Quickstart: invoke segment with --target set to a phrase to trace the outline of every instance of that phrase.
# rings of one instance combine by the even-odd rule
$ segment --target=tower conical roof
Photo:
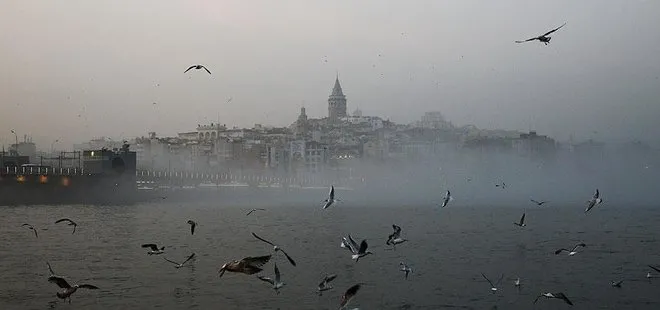
[[[339,80],[337,75],[337,77],[332,91],[331,97],[332,96],[344,96]]]

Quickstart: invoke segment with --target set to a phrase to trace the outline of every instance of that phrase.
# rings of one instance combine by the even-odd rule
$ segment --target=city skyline
[[[415,5],[384,1],[317,3],[290,1],[283,3],[226,1],[219,3],[205,1],[136,3],[129,2],[103,3],[30,1],[9,3],[0,15],[0,38],[8,48],[0,52],[7,83],[1,83],[0,138],[5,145],[14,143],[13,128],[19,137],[28,134],[39,144],[48,146],[57,139],[62,146],[106,135],[117,139],[141,136],[153,131],[168,135],[192,129],[196,124],[221,121],[229,126],[250,127],[256,123],[287,126],[294,122],[302,105],[311,119],[327,116],[327,98],[337,71],[348,99],[348,113],[358,108],[368,114],[401,123],[412,123],[427,111],[440,111],[457,126],[471,124],[488,129],[535,130],[564,141],[573,133],[578,140],[640,140],[657,145],[660,128],[657,124],[660,62],[656,56],[660,43],[643,35],[660,27],[654,15],[660,4],[650,1],[634,1],[524,3],[515,1],[487,4],[476,2],[421,2]],[[513,42],[559,26],[566,21],[568,25],[557,32],[548,47],[536,42],[518,45]],[[188,66],[198,63],[206,65],[213,74],[193,70],[183,75]]]

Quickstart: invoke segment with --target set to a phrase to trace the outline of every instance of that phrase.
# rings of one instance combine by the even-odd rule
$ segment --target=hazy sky
[[[578,138],[619,139],[636,138],[655,143],[660,139],[660,1],[525,1],[417,1],[208,0],[166,1],[162,0],[54,1],[3,0],[0,19],[0,142],[8,144],[15,140],[9,129],[32,136],[46,150],[54,139],[61,139],[60,148],[97,136],[132,137],[155,131],[164,136],[194,130],[198,123],[220,122],[232,126],[252,126],[255,122],[287,126],[295,120],[303,103],[310,118],[327,116],[327,101],[338,70],[350,113],[358,106],[365,115],[378,115],[404,124],[418,119],[425,111],[438,110],[457,125],[473,124],[479,127],[524,130],[531,128],[564,140],[572,133]],[[564,23],[568,24],[554,35],[550,45],[534,42],[515,45],[514,41],[541,34]],[[190,64],[204,63],[214,74],[197,71],[182,73]]]

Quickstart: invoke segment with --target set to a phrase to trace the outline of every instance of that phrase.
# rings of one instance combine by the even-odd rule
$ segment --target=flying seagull
[[[358,247],[356,242],[352,238],[349,234],[348,238],[342,238],[341,247],[347,248],[352,254],[351,258],[356,260],[357,263],[360,258],[374,253],[367,251],[368,246],[367,241],[363,239],[359,247]]]
[[[251,210],[245,215],[248,216],[254,212],[257,211],[264,211],[267,209],[260,208],[256,208]]]
[[[538,40],[546,45],[548,45],[551,39],[552,38],[547,35],[549,35],[566,25],[566,23],[564,23],[564,24],[542,35],[525,40],[521,41],[514,41],[517,43],[522,43],[531,41],[536,40]]]
[[[196,222],[192,220],[188,220],[187,222],[190,226],[191,231],[191,235],[194,235],[195,227],[196,229],[197,224]]]
[[[412,272],[412,269],[407,265],[403,262],[400,262],[400,271],[405,272],[405,279],[407,279],[410,272]]]
[[[48,281],[57,285],[65,290],[56,293],[57,297],[66,301],[67,297],[69,299],[69,303],[71,303],[71,295],[76,292],[77,288],[94,289],[100,289],[94,285],[84,284],[71,286],[64,278],[56,276],[49,276]]]
[[[491,287],[491,290],[494,294],[498,289],[496,286],[500,284],[502,280],[504,275],[502,274],[498,281],[494,284],[482,273],[481,272],[482,277],[489,283]]]
[[[556,250],[555,253],[556,255],[559,254],[564,251],[568,252],[568,256],[572,256],[578,253],[576,250],[580,247],[586,247],[586,244],[584,243],[579,243],[574,246],[572,250],[570,250],[563,248]]]
[[[274,268],[275,278],[273,279],[268,277],[262,276],[258,276],[259,279],[266,282],[271,283],[272,287],[276,292],[277,294],[281,293],[278,291],[286,284],[280,281],[280,272],[278,268],[276,263],[274,263]]]
[[[73,229],[72,234],[75,233],[77,225],[77,223],[76,223],[70,219],[66,218],[61,218],[63,219],[60,219],[55,222],[56,224],[62,222],[67,222],[67,225],[72,226],[73,226]]]
[[[520,227],[524,227],[527,225],[524,223],[525,217],[525,213],[523,213],[522,217],[521,217],[519,222],[515,222],[512,224],[516,225]]]
[[[254,233],[252,233],[253,236],[258,239],[272,246],[274,251],[277,252],[279,251],[282,252],[293,266],[296,266],[296,264],[294,260],[283,250],[280,247],[269,241],[260,237]]]
[[[586,213],[592,209],[592,208],[601,203],[602,203],[602,199],[600,198],[599,197],[599,191],[600,190],[596,189],[594,194],[592,198],[588,201],[587,202],[587,208],[585,209],[585,213]]]
[[[361,287],[361,284],[356,284],[347,289],[346,292],[343,294],[340,305],[340,309],[344,309],[352,299],[357,293]]]
[[[321,296],[323,291],[325,291],[329,290],[333,288],[330,284],[330,282],[334,280],[337,276],[336,274],[332,274],[330,275],[326,275],[323,280],[319,283],[318,288],[318,292],[319,296]]]
[[[337,201],[339,201],[339,199],[335,199],[335,189],[333,184],[329,193],[329,197],[323,201],[326,203],[324,204],[323,209],[327,209],[328,208]]]
[[[212,73],[204,66],[199,64],[197,65],[193,65],[191,66],[186,70],[183,72],[185,73],[192,69],[197,69],[195,70],[203,69],[207,71],[209,75],[210,74]]]
[[[442,208],[446,207],[449,201],[453,199],[449,190],[447,190],[446,193],[445,198],[444,196],[443,201],[441,205]]]
[[[38,234],[36,229],[31,225],[26,223],[25,223],[20,226],[26,227],[31,230],[33,230],[36,238],[38,238]]]
[[[394,249],[396,249],[396,245],[408,241],[407,239],[403,238],[400,237],[401,232],[401,228],[398,226],[393,224],[392,226],[394,231],[393,233],[388,236],[388,240],[386,242],[387,245],[392,245]]]
[[[147,252],[148,255],[156,255],[164,253],[164,248],[166,247],[162,246],[160,249],[156,244],[142,244],[141,248],[150,248],[150,251]]]
[[[542,206],[544,204],[548,202],[546,201],[538,201],[533,199],[529,199],[538,206]]]
[[[500,184],[495,184],[496,187],[501,187],[502,189],[506,188],[506,184],[503,182]]]
[[[611,283],[612,287],[621,288],[621,286],[624,280],[620,280],[618,281],[612,281]]]
[[[535,299],[534,304],[542,297],[544,297],[548,299],[554,298],[563,300],[568,304],[572,306],[573,304],[563,293],[559,292],[560,293],[543,293],[541,294]]]
[[[222,277],[225,272],[226,271],[251,275],[262,271],[261,267],[271,259],[272,255],[264,255],[266,256],[252,257],[246,257],[240,260],[235,260],[231,262],[224,264],[219,270],[219,277]]]
[[[177,269],[183,267],[187,262],[195,257],[195,253],[193,253],[190,255],[181,263],[176,262],[171,260],[164,257],[165,260],[175,265],[175,269],[176,267]]]

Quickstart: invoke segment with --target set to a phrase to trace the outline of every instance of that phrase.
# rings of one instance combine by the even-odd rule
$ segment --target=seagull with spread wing
[[[555,32],[567,24],[565,22],[564,24],[542,35],[525,40],[519,41],[514,41],[517,43],[523,43],[531,41],[538,40],[546,45],[548,45],[551,39],[551,37],[547,36]]]
[[[446,207],[449,201],[453,200],[453,198],[449,190],[447,190],[446,193],[445,198],[444,196],[443,201],[441,205],[442,208]]]
[[[346,291],[343,295],[341,301],[339,310],[340,309],[345,309],[345,308],[348,304],[354,297],[357,293],[361,287],[361,284],[356,284],[347,289]]]
[[[279,289],[281,289],[285,284],[285,283],[281,281],[280,271],[279,270],[276,263],[274,263],[274,268],[275,278],[273,279],[269,277],[262,276],[258,276],[259,279],[265,282],[267,282],[271,284],[273,289],[275,290],[277,294],[280,294]]]
[[[156,244],[144,244],[140,247],[145,248],[149,248],[150,250],[146,253],[149,255],[157,255],[162,254],[164,253],[164,249],[165,247],[163,246],[159,248]]]
[[[405,272],[405,279],[407,279],[409,275],[410,272],[412,272],[412,268],[411,268],[406,264],[404,262],[400,262],[400,271]]]
[[[587,201],[587,208],[585,209],[585,213],[589,212],[592,208],[601,203],[602,203],[602,199],[600,197],[599,191],[600,190],[596,189],[594,194],[591,199]]]
[[[271,242],[265,239],[260,237],[254,233],[252,233],[253,236],[261,241],[262,241],[272,246],[273,246],[273,248],[274,252],[278,252],[278,251],[283,253],[291,264],[294,266],[296,266],[296,264],[294,260],[282,249],[278,246]]]
[[[348,249],[352,253],[351,258],[356,260],[356,264],[359,260],[359,258],[366,256],[374,253],[367,251],[368,245],[366,240],[362,240],[362,241],[359,247],[349,234],[347,238],[342,237],[342,242],[340,246]]]
[[[569,256],[572,256],[578,253],[577,250],[580,247],[586,247],[586,244],[584,243],[578,243],[580,244],[576,244],[572,250],[569,250],[565,248],[562,248],[555,251],[556,256],[557,255],[564,251],[567,252]]]
[[[240,260],[235,260],[231,262],[224,264],[219,270],[219,277],[222,277],[225,272],[226,271],[251,275],[262,271],[261,267],[271,259],[272,255],[264,255],[266,256],[252,257],[246,257]]]
[[[529,200],[534,203],[538,206],[542,206],[544,204],[548,202],[546,201],[539,201],[532,199]]]
[[[520,227],[524,227],[527,225],[524,222],[525,218],[525,214],[524,212],[522,216],[519,221],[520,222],[514,222],[513,224],[518,226]]]
[[[387,245],[392,245],[394,249],[396,249],[396,245],[408,241],[407,239],[403,238],[400,237],[401,231],[401,227],[394,224],[392,226],[394,231],[393,232],[393,233],[388,236],[388,240],[386,242]]]
[[[66,218],[61,218],[63,219],[60,219],[55,222],[56,224],[62,222],[66,222],[68,226],[73,226],[73,229],[72,234],[74,234],[76,230],[77,224],[78,223],[76,223],[70,219]]]
[[[57,285],[61,288],[63,288],[63,291],[55,293],[57,297],[66,301],[67,297],[69,299],[69,303],[71,303],[71,295],[76,292],[78,288],[93,289],[100,289],[94,285],[84,284],[71,286],[64,278],[56,276],[49,276],[48,281]]]
[[[38,238],[38,234],[36,229],[31,225],[26,223],[25,223],[20,226],[25,227],[26,227],[31,230],[33,230],[34,233],[36,238]]]
[[[330,285],[330,282],[334,280],[337,276],[336,274],[332,274],[330,275],[326,275],[320,283],[319,282],[318,288],[318,292],[319,296],[321,296],[323,291],[326,291],[334,288]]]
[[[245,215],[248,216],[254,212],[259,211],[264,211],[267,209],[259,208],[256,208],[252,209]]]
[[[560,299],[564,301],[566,303],[572,306],[573,304],[566,296],[564,293],[558,292],[560,293],[542,293],[535,299],[534,304],[542,297],[544,297],[547,299]]]
[[[211,74],[211,73],[205,66],[198,64],[197,65],[193,65],[191,66],[186,70],[183,72],[185,73],[192,69],[194,69],[198,70],[202,69],[207,70],[205,71],[209,73],[207,74]]]
[[[335,189],[333,184],[329,193],[329,194],[328,198],[324,200],[325,204],[324,203],[323,209],[327,209],[337,201],[341,201],[339,199],[335,199]]]
[[[494,293],[498,290],[497,285],[499,285],[500,284],[502,280],[504,275],[502,274],[498,281],[494,284],[482,273],[481,272],[482,277],[489,283],[491,287],[491,291]]]
[[[177,269],[182,267],[189,261],[195,257],[195,253],[193,253],[190,255],[181,263],[176,262],[171,260],[164,257],[165,260],[175,265],[175,269],[176,267]]]

